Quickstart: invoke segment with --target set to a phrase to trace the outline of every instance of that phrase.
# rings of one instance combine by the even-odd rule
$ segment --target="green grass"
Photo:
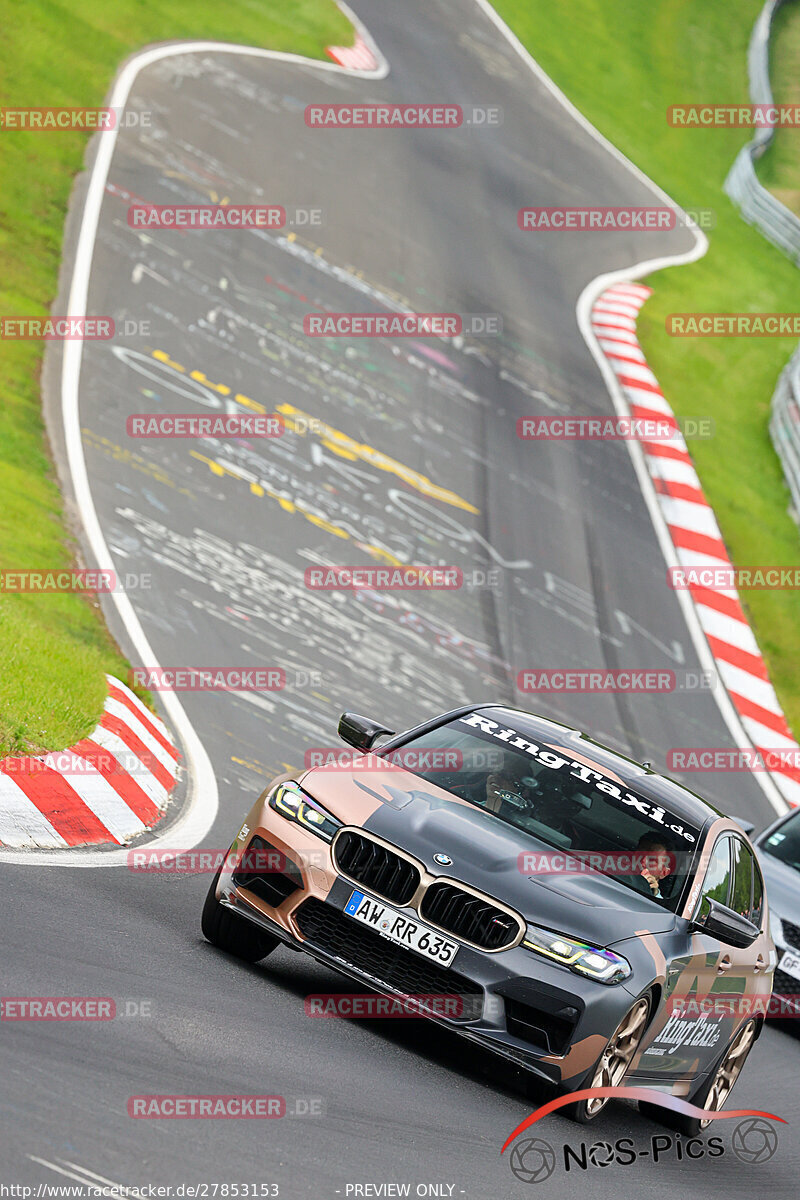
[[[793,565],[800,561],[800,533],[788,514],[789,494],[767,432],[769,405],[778,375],[796,345],[792,339],[672,339],[665,334],[664,319],[673,311],[797,311],[800,307],[800,275],[790,261],[741,219],[720,188],[737,151],[750,138],[746,129],[679,130],[666,126],[665,111],[669,105],[694,102],[747,103],[746,50],[762,0],[729,0],[715,5],[683,0],[496,0],[496,7],[546,71],[596,127],[684,207],[711,207],[717,212],[708,255],[696,264],[661,271],[647,281],[656,289],[639,322],[641,345],[677,415],[713,417],[716,437],[689,443],[694,461],[734,563]],[[800,592],[745,592],[742,598],[791,727],[800,733]]]
[[[774,20],[771,47],[771,76],[774,100],[779,103],[800,104],[800,4],[785,4],[778,12]],[[795,213],[800,216],[800,129],[787,126],[778,130],[772,144],[757,164],[757,173],[761,181],[778,199]]]
[[[49,0],[0,0],[0,105],[14,107],[101,106],[119,63],[131,52],[153,41],[205,37],[323,57],[325,44],[351,44],[353,29],[330,0],[162,0],[85,0],[60,3]],[[62,748],[91,732],[101,712],[105,694],[104,671],[126,678],[128,666],[108,634],[97,604],[80,595],[20,596],[0,593],[0,755]],[[88,135],[70,132],[32,133],[0,131],[0,315],[44,315],[56,296],[64,219],[73,178],[82,166]],[[62,503],[44,435],[39,389],[42,343],[2,341],[0,349],[0,568],[61,568],[73,564],[75,548],[65,526]]]

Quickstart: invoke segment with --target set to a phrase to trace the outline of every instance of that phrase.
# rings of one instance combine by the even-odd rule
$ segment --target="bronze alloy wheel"
[[[732,1038],[710,1080],[706,1078],[688,1099],[697,1108],[718,1112],[725,1104],[757,1035],[757,1026],[755,1020],[748,1020]],[[713,1118],[702,1118],[670,1110],[664,1106],[642,1101],[639,1105],[640,1112],[655,1121],[688,1137],[695,1137],[710,1124]]]
[[[591,1081],[586,1086],[591,1088],[617,1086],[621,1083],[632,1061],[647,1026],[651,1005],[650,995],[639,998],[626,1013],[608,1042],[596,1065]],[[569,1106],[565,1111],[576,1121],[584,1123],[595,1118],[607,1103],[608,1097],[591,1097]]]
[[[755,1040],[756,1030],[755,1021],[749,1020],[732,1040],[717,1070],[703,1106],[706,1110],[717,1111],[723,1107],[740,1073],[749,1052]],[[699,1120],[700,1128],[706,1128],[711,1122],[711,1117]]]
[[[650,1008],[650,1001],[646,996],[635,1003],[624,1017],[609,1041],[596,1067],[590,1087],[600,1087],[613,1086],[620,1084],[634,1056],[645,1029]],[[607,1103],[607,1097],[594,1097],[587,1100],[587,1117],[594,1118]]]

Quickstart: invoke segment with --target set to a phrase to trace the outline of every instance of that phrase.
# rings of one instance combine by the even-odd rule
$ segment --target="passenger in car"
[[[660,884],[672,873],[672,857],[665,843],[655,835],[643,835],[637,844],[635,854],[646,854],[644,864],[638,873],[634,873],[629,877],[635,888],[645,894],[649,894],[658,899],[664,899]]]

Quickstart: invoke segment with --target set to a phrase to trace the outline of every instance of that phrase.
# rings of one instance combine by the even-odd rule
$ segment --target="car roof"
[[[613,771],[632,789],[644,798],[664,803],[674,815],[691,822],[701,830],[724,814],[700,796],[673,780],[600,743],[584,732],[557,721],[497,703],[475,705],[460,712],[485,711],[491,718],[517,729],[521,734],[547,741],[567,751],[572,750],[595,762],[599,770]]]

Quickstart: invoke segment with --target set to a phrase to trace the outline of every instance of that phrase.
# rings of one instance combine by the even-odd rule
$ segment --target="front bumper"
[[[438,967],[410,948],[402,947],[343,912],[355,886],[337,873],[327,844],[261,806],[257,825],[248,824],[246,840],[234,843],[233,851],[241,850],[256,835],[286,858],[286,883],[271,878],[265,886],[241,887],[230,864],[221,873],[217,893],[221,902],[295,950],[301,950],[370,989],[394,997],[438,996],[448,998],[443,1011],[428,1010],[423,1015],[529,1070],[541,1078],[571,1091],[581,1086],[631,1002],[629,986],[596,984],[519,946],[501,952],[482,952],[449,935],[460,946],[451,968]],[[391,907],[418,921],[418,913],[397,904]]]
[[[800,980],[781,970],[778,965],[774,973],[772,995],[767,1015],[772,1018],[795,1018],[800,1015]],[[800,953],[800,948],[796,945],[785,946],[776,944],[777,963],[780,963],[783,954],[788,948],[795,954]]]

